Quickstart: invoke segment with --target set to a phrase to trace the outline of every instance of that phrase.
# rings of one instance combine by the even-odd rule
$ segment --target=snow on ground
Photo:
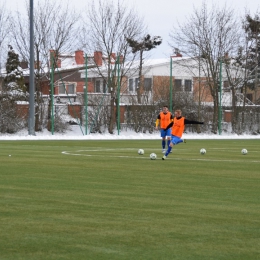
[[[39,132],[35,132],[35,136],[28,134],[28,130],[24,130],[18,133],[14,134],[0,134],[0,140],[132,140],[140,139],[145,140],[159,140],[161,139],[159,131],[152,134],[135,133],[134,131],[122,131],[118,134],[117,130],[114,131],[114,134],[105,133],[103,134],[91,134],[85,135],[85,129],[78,126],[71,126],[71,130],[70,130],[65,133],[56,133],[52,134],[52,133],[46,130]],[[188,140],[191,139],[260,139],[260,135],[239,135],[227,133],[222,133],[221,135],[217,134],[208,134],[184,133],[182,137]]]

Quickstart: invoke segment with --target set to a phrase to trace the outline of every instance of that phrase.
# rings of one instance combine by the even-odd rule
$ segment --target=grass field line
[[[86,150],[78,150],[74,152],[70,151],[62,151],[61,153],[66,155],[81,156],[85,156],[89,157],[94,156],[98,156],[94,154],[83,154],[80,152],[94,152],[107,151],[126,150],[126,149],[131,150],[136,150],[136,148],[127,148],[125,149],[106,149]],[[166,161],[171,160],[175,160],[180,161],[178,160],[193,161],[200,161],[219,162],[241,162],[241,160],[235,160],[219,159],[215,159],[209,158],[211,159],[205,158],[187,158],[171,157],[167,157]],[[134,156],[120,155],[107,155],[107,157],[120,158],[129,158],[146,159],[150,159],[149,156],[145,155]],[[260,161],[258,160],[245,160],[247,161],[243,161],[243,163],[260,163]],[[159,156],[161,155],[157,156],[157,160],[162,158]]]
[[[85,151],[92,151],[96,152],[101,151],[107,151],[124,150],[134,150],[138,151],[139,148],[108,148],[98,147],[100,148],[94,147],[88,147],[88,149],[80,150],[78,150],[78,152]],[[240,152],[243,147],[236,149],[231,149],[227,147],[228,148],[206,148],[207,151],[215,150],[222,151],[229,150],[231,153],[231,151]],[[189,151],[192,149],[188,148],[178,147],[177,149],[173,147],[173,151],[172,149],[173,152],[179,151],[177,152],[184,151]],[[162,151],[162,149],[160,148],[150,148],[140,147],[146,151],[148,150],[151,151],[155,152],[156,151]],[[255,152],[253,153],[257,152],[258,154],[259,150],[251,150],[250,148],[250,153]],[[69,146],[65,146],[63,147],[67,147]]]

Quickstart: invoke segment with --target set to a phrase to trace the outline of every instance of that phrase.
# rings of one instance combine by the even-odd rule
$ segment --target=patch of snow
[[[23,105],[28,105],[30,103],[27,101],[16,101],[16,104]]]
[[[114,131],[114,134],[104,133],[105,134],[93,133],[85,135],[85,128],[83,127],[80,128],[78,125],[72,125],[69,130],[64,133],[55,133],[53,134],[46,129],[41,132],[35,132],[35,136],[33,135],[29,135],[27,130],[25,129],[15,134],[0,134],[0,140],[140,140],[161,140],[160,133],[159,131],[151,134],[147,133],[137,133],[131,130],[126,130],[122,131],[118,134],[117,130]],[[188,133],[184,133],[183,138],[188,140],[203,139],[210,139],[214,140],[227,139],[225,140],[234,139],[260,139],[260,135],[250,135],[246,134],[240,135],[224,133],[222,135],[214,134],[204,134]]]

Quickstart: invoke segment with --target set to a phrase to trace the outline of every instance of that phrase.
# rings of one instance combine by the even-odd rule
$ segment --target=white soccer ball
[[[143,155],[144,154],[144,150],[143,149],[139,149],[138,152],[139,155]]]
[[[243,148],[241,151],[242,154],[245,155],[248,153],[247,149]]]
[[[158,157],[157,156],[155,153],[151,153],[150,155],[150,159],[153,160],[154,160]]]
[[[206,155],[206,149],[202,148],[201,150],[200,148],[200,154],[204,155],[205,153]]]

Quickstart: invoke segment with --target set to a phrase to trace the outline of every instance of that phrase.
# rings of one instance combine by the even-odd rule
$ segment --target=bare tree
[[[178,27],[173,29],[170,35],[171,41],[170,45],[173,47],[178,47],[185,55],[196,58],[194,59],[197,63],[197,69],[199,66],[199,61],[201,71],[207,80],[207,84],[210,90],[214,105],[212,123],[212,131],[216,134],[218,125],[219,93],[219,76],[220,64],[226,52],[231,54],[235,52],[239,43],[239,26],[233,10],[227,8],[226,6],[220,9],[218,6],[214,5],[209,9],[205,1],[200,10],[194,8],[193,12],[184,24],[179,24]]]
[[[96,74],[103,79],[106,84],[108,93],[110,94],[110,114],[108,130],[112,135],[116,120],[115,105],[119,102],[117,94],[121,92],[122,78],[124,77],[134,61],[135,55],[132,54],[131,50],[125,38],[139,38],[143,33],[144,26],[142,21],[134,10],[135,9],[127,8],[124,2],[118,0],[116,3],[110,0],[105,2],[100,0],[96,1],[93,0],[89,7],[88,11],[84,15],[84,25],[82,39],[82,43],[85,49],[88,53],[92,53],[97,50],[102,52],[103,56],[103,67],[95,67]],[[120,83],[118,83],[118,76],[115,67],[115,55],[120,62]]]
[[[1,56],[6,54],[4,53],[7,53],[7,44],[5,47],[4,44],[6,41],[10,31],[10,15],[7,11],[5,6],[4,3],[1,5],[0,6],[0,68],[2,68],[2,63],[5,59],[7,57],[3,57]]]
[[[252,80],[251,88],[255,90],[255,93],[260,84],[260,68],[259,70],[260,64],[260,14],[256,14],[254,18],[252,18],[248,13],[244,22],[244,29],[247,35],[249,43],[250,43],[249,49],[250,53],[248,53],[248,57],[250,60],[250,68],[249,68],[252,73]],[[255,97],[256,99],[256,94]]]
[[[249,122],[248,119],[251,118],[252,109],[256,109],[252,105],[259,103],[259,83],[260,45],[259,37],[260,35],[260,23],[259,14],[254,16],[254,19],[246,12],[242,20],[242,30],[240,47],[238,47],[237,54],[232,57],[228,57],[225,62],[228,79],[233,98],[232,101],[232,130],[236,133],[240,134],[251,129],[253,131],[255,127],[259,132],[259,125],[255,119],[254,122]],[[252,97],[248,99],[248,93]],[[240,103],[240,107],[236,105]],[[248,126],[252,124],[252,128]],[[232,70],[229,68],[232,67]]]
[[[71,8],[70,8],[68,3],[61,2],[54,2],[50,0],[46,0],[42,1],[38,0],[37,4],[35,4],[34,19],[34,44],[35,60],[36,98],[35,121],[35,130],[39,132],[42,128],[43,120],[43,111],[41,93],[41,82],[43,78],[50,80],[50,50],[55,50],[55,57],[57,58],[59,53],[64,52],[69,53],[76,49],[76,43],[77,23],[79,19],[79,15]],[[29,23],[30,13],[28,3],[27,6],[27,15],[23,16],[19,11],[13,18],[12,30],[13,38],[16,47],[24,61],[28,62],[30,58],[29,31]]]

